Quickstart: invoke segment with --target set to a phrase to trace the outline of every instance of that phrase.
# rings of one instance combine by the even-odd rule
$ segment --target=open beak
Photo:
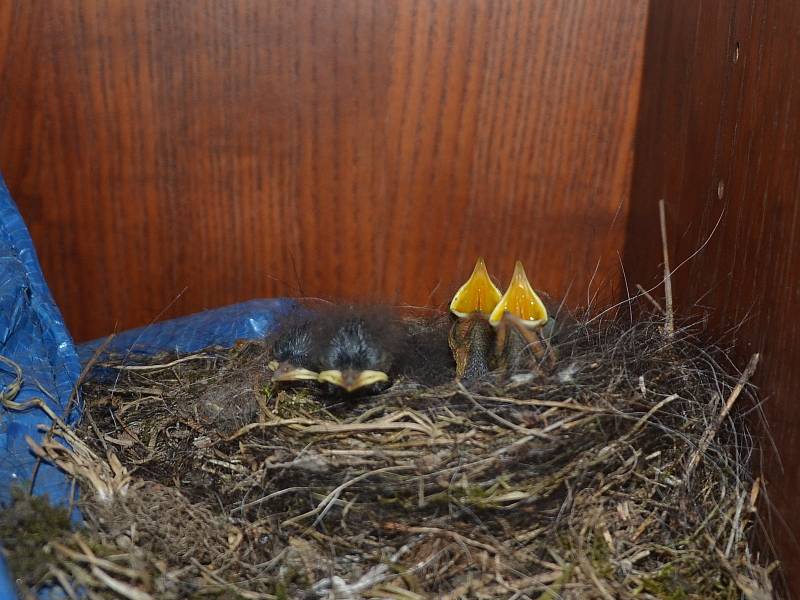
[[[459,289],[454,296],[450,304],[450,311],[458,317],[463,318],[475,313],[490,314],[501,297],[501,293],[491,280],[483,260],[479,258],[469,279]]]
[[[315,381],[319,378],[316,372],[303,368],[299,367],[287,362],[283,362],[278,364],[273,373],[272,377],[272,381],[277,382],[310,381]]]
[[[340,371],[338,370],[327,370],[319,373],[316,379],[321,382],[326,382],[337,386],[348,392],[352,392],[370,385],[389,381],[388,375],[382,371],[368,370],[359,371],[351,370]]]
[[[512,280],[506,292],[496,305],[489,318],[490,324],[496,329],[495,356],[497,366],[502,369],[539,371],[539,364],[543,362],[548,366],[553,366],[555,359],[555,352],[541,336],[542,326],[546,324],[549,318],[545,305],[530,285],[521,262],[517,260]]]
[[[491,370],[490,362],[492,350],[491,344],[493,337],[493,332],[486,319],[501,298],[501,293],[491,280],[483,260],[479,258],[469,279],[458,290],[451,301],[450,311],[459,318],[452,326],[449,336],[449,343],[456,365],[456,374],[458,378],[467,381],[479,378]]]
[[[522,263],[517,260],[511,282],[505,293],[498,301],[491,312],[489,320],[494,327],[498,326],[507,313],[519,320],[520,324],[527,328],[532,329],[540,327],[548,321],[547,309],[528,281]]]

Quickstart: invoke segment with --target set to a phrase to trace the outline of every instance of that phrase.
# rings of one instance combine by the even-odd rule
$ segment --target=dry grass
[[[559,359],[552,374],[498,379],[470,389],[455,383],[427,389],[402,380],[381,396],[324,402],[308,390],[280,391],[269,385],[268,356],[258,343],[188,356],[161,356],[99,364],[83,390],[85,417],[69,455],[54,439],[36,451],[77,476],[82,492],[79,505],[87,522],[83,531],[58,533],[47,545],[47,572],[23,583],[30,594],[45,585],[59,585],[70,597],[82,588],[95,597],[158,598],[219,597],[266,598],[670,598],[773,598],[770,573],[775,569],[753,546],[760,486],[750,469],[755,448],[742,414],[756,403],[747,381],[756,363],[737,373],[720,352],[699,344],[685,328],[665,333],[663,320],[571,324],[558,340]],[[89,476],[87,461],[97,463]]]

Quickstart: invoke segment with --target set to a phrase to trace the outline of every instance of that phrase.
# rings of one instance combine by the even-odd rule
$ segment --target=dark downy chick
[[[325,395],[362,395],[377,394],[391,386],[399,377],[423,385],[436,385],[452,379],[454,373],[453,362],[447,343],[449,319],[440,315],[425,318],[403,317],[399,311],[383,306],[319,306],[302,321],[284,324],[273,336],[270,357],[278,363],[272,381],[287,383],[313,381],[320,384],[318,390]]]
[[[405,318],[403,322],[408,333],[406,348],[402,354],[402,363],[396,368],[410,383],[429,387],[443,384],[452,381],[455,376],[455,364],[453,355],[448,344],[448,336],[451,326],[451,320],[448,315],[443,315],[437,312],[420,317]]]
[[[271,346],[271,356],[277,363],[272,377],[273,381],[282,383],[316,381],[318,377],[316,370],[315,343],[311,320],[307,318],[303,320],[290,322],[279,329],[272,339]]]
[[[333,387],[328,387],[326,391],[331,392],[344,390],[349,393],[372,394],[377,393],[389,387],[395,373],[394,368],[397,361],[396,353],[402,340],[397,338],[391,339],[393,333],[397,335],[397,328],[389,321],[371,321],[368,315],[352,314],[335,323],[328,342],[322,346],[319,358],[320,370],[318,380]]]

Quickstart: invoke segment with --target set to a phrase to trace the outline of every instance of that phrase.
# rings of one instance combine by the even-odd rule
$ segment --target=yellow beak
[[[356,390],[377,383],[386,382],[390,379],[387,374],[381,371],[368,370],[358,371],[347,370],[343,372],[338,370],[328,370],[318,373],[317,380],[321,382],[326,382],[342,388],[348,392],[352,392]]]
[[[318,376],[316,372],[304,368],[296,367],[289,362],[284,362],[277,365],[272,376],[272,381],[279,382],[303,381],[310,380],[317,380]]]
[[[455,294],[450,305],[450,311],[457,316],[463,318],[473,313],[490,314],[501,297],[501,293],[491,280],[483,260],[479,258],[470,277]]]
[[[490,315],[489,320],[492,325],[496,327],[507,313],[517,318],[526,328],[534,328],[545,324],[548,320],[547,310],[543,302],[533,289],[528,280],[521,262],[517,260],[511,282],[505,293],[496,304]]]

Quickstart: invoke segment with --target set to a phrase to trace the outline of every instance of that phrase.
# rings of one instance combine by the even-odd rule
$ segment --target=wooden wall
[[[778,514],[773,515],[774,533],[795,595],[800,597],[800,511],[797,506],[800,493],[800,318],[800,144],[800,4],[795,1],[723,0],[716,2],[653,2],[651,6],[625,262],[629,281],[656,282],[660,253],[657,202],[662,197],[666,201],[673,266],[693,255],[674,275],[674,293],[679,313],[708,319],[710,334],[726,344],[735,346],[742,366],[753,351],[763,354],[756,379],[764,398],[764,410],[779,457],[767,451],[763,467],[771,488],[771,501]]]
[[[187,0],[44,2],[13,0],[0,4],[0,167],[32,230],[48,280],[76,339],[83,340],[167,316],[261,296],[292,295],[377,299],[427,305],[444,303],[481,253],[502,283],[509,279],[514,259],[523,258],[537,287],[585,303],[590,282],[600,304],[613,298],[619,283],[619,252],[624,236],[647,3],[606,0],[551,2],[460,0],[308,0],[287,2]]]

